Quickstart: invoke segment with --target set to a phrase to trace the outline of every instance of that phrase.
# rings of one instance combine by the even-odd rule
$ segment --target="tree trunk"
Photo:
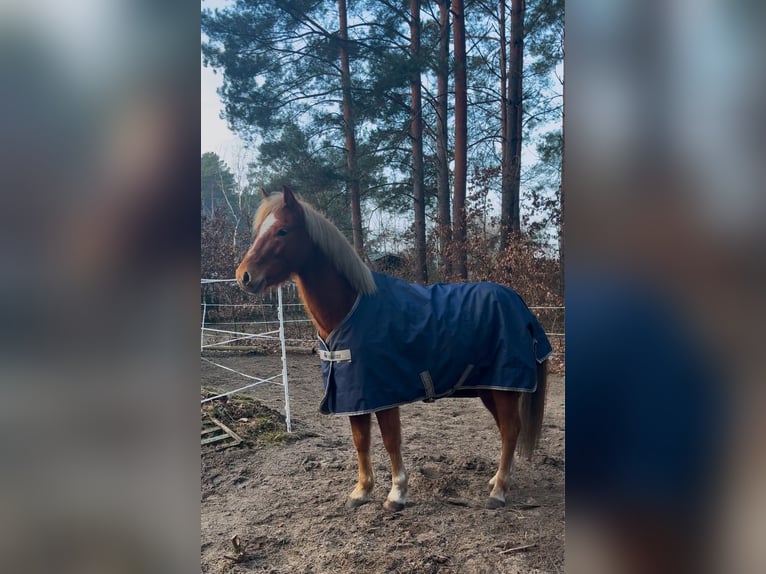
[[[522,124],[522,91],[523,69],[524,35],[525,0],[512,0],[511,8],[510,55],[509,86],[508,93],[509,101],[508,120],[509,126],[508,130],[510,162],[510,230],[515,233],[520,232],[520,186],[521,164]]]
[[[509,132],[508,113],[509,109],[508,90],[508,76],[506,22],[506,0],[499,0],[499,37],[500,47],[499,56],[500,78],[501,151],[501,199],[500,222],[500,248],[504,250],[508,243],[511,225],[511,158],[509,142]]]
[[[565,216],[566,212],[565,195],[565,153],[565,130],[564,126],[565,120],[565,111],[562,111],[562,146],[560,167],[559,202],[560,207],[558,244],[559,260],[560,293],[563,301],[565,294],[565,271],[566,267],[565,262],[565,253],[564,246],[566,245]]]
[[[410,0],[410,55],[414,63],[413,71],[410,78],[411,98],[410,121],[410,134],[412,146],[412,172],[414,203],[415,266],[415,278],[417,282],[424,284],[428,281],[427,273],[424,182],[423,145],[422,90],[420,68],[420,0]]]
[[[455,134],[453,219],[454,233],[455,271],[460,279],[467,280],[466,226],[466,214],[465,207],[467,180],[467,87],[466,48],[463,0],[452,0],[452,6],[454,33],[455,89]]]
[[[437,103],[436,112],[437,116],[436,131],[437,173],[437,202],[438,220],[437,224],[440,247],[440,254],[443,279],[447,279],[452,273],[452,267],[449,252],[449,248],[452,238],[450,206],[448,143],[448,124],[449,44],[450,29],[449,20],[449,0],[439,0],[439,47],[437,69]]]
[[[348,183],[351,211],[353,244],[356,251],[360,256],[365,257],[363,243],[361,212],[360,187],[357,166],[355,131],[351,90],[351,79],[349,59],[347,47],[348,41],[348,32],[346,0],[338,0],[339,24],[339,49],[341,72],[342,94],[342,103],[348,175]]]

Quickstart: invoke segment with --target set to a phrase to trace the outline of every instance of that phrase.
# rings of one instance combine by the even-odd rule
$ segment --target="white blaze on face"
[[[276,223],[276,219],[275,215],[271,212],[264,220],[260,228],[256,239],[258,239],[265,235],[272,226]]]

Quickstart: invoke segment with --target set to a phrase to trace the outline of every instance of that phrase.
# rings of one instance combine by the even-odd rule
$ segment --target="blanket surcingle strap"
[[[536,364],[545,361],[552,352],[548,339],[534,316],[517,293],[509,288],[491,283],[437,284],[425,287],[373,272],[377,290],[373,295],[360,295],[350,313],[325,340],[319,339],[323,376],[324,394],[319,411],[325,414],[350,415],[368,413],[418,401],[429,401],[448,396],[466,397],[477,396],[477,389],[498,389],[533,393],[536,388]]]

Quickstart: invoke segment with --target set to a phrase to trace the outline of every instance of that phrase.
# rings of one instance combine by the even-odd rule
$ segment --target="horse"
[[[306,310],[318,332],[325,393],[320,409],[322,413],[348,414],[358,461],[358,482],[345,503],[351,509],[370,502],[374,484],[370,453],[371,413],[376,416],[392,470],[392,486],[383,506],[386,511],[399,512],[407,505],[408,477],[403,458],[399,405],[423,400],[428,402],[444,396],[478,396],[494,418],[502,439],[499,466],[491,481],[486,506],[491,509],[504,508],[509,488],[509,476],[517,442],[523,455],[531,456],[541,431],[546,391],[547,359],[551,351],[547,338],[520,297],[508,288],[489,283],[440,284],[429,287],[417,286],[371,271],[338,228],[285,185],[281,193],[264,194],[254,219],[254,239],[236,271],[237,284],[245,291],[255,295],[293,278]],[[438,334],[432,344],[413,328],[413,323]],[[479,322],[466,320],[464,308],[478,308]],[[362,333],[350,336],[352,323],[373,327]],[[370,399],[354,394],[364,387],[380,396]],[[457,305],[449,310],[442,304],[447,300]],[[495,330],[489,339],[478,334]],[[435,366],[437,356],[447,367]],[[388,324],[394,334],[383,331]],[[478,347],[472,342],[485,341]]]

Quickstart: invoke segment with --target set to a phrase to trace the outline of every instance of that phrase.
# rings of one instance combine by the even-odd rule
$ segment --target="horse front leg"
[[[506,503],[506,495],[510,487],[510,473],[517,441],[521,427],[521,421],[519,413],[519,393],[515,392],[491,390],[491,404],[493,408],[488,407],[492,413],[498,425],[501,437],[501,453],[498,471],[490,482],[492,490],[487,501],[487,507],[491,509],[504,507]],[[489,402],[485,400],[485,405]]]
[[[351,425],[353,441],[357,452],[358,462],[358,482],[355,488],[349,496],[346,505],[349,508],[354,508],[362,505],[368,502],[374,485],[374,480],[370,456],[370,429],[371,419],[370,414],[349,416]]]
[[[401,452],[401,430],[399,408],[394,408],[376,412],[376,414],[384,444],[391,460],[392,472],[392,488],[384,504],[384,509],[395,512],[400,511],[405,507],[408,484],[408,479]]]

